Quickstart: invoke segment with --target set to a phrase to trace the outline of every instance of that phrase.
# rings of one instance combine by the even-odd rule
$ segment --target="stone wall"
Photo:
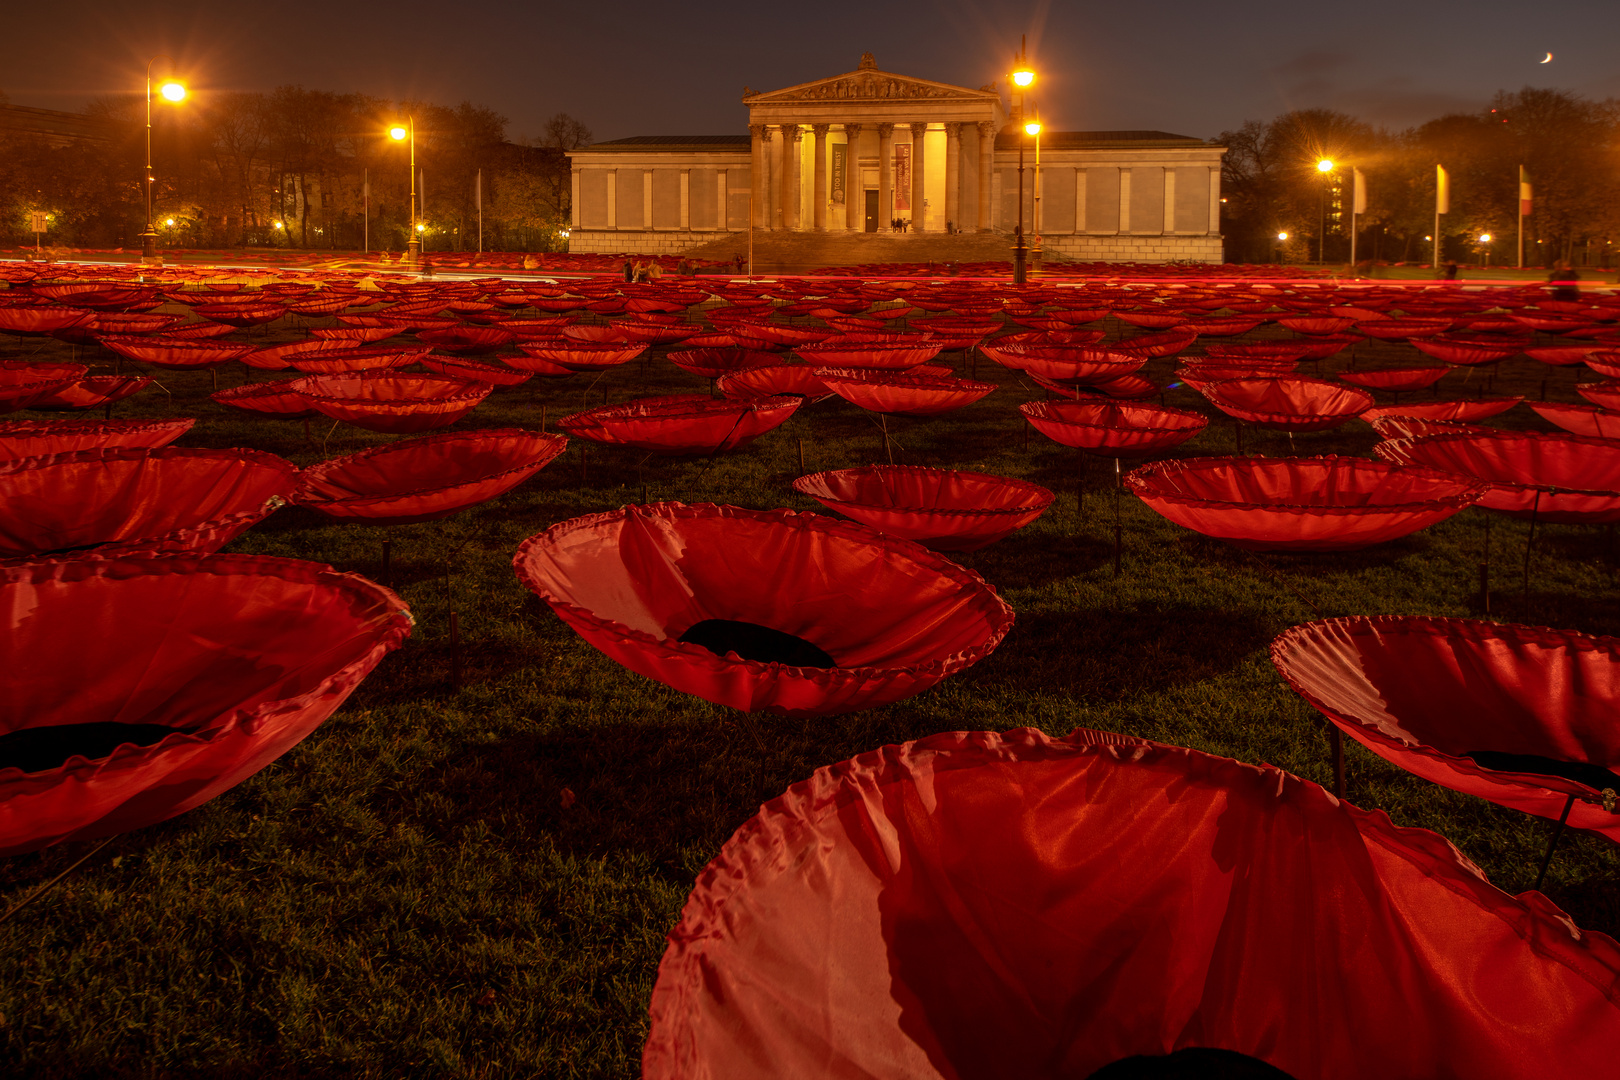
[[[1174,261],[1193,261],[1219,264],[1225,260],[1221,235],[1172,236],[1088,235],[1047,235],[1043,236],[1043,252],[1060,254],[1066,258],[1084,262],[1098,261],[1159,263]]]
[[[575,253],[638,254],[677,255],[725,236],[735,236],[740,250],[746,251],[748,236],[747,231],[723,232],[715,230],[636,230],[626,229],[604,230],[574,228],[569,236],[569,250]]]

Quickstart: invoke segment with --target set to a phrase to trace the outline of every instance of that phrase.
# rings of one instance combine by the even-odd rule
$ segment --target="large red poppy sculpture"
[[[515,429],[491,429],[434,434],[395,442],[313,465],[303,471],[303,484],[295,501],[328,516],[345,521],[381,525],[403,524],[444,518],[504,494],[544,467],[567,447],[565,437]]]
[[[213,552],[284,504],[297,487],[299,470],[284,459],[253,449],[207,450],[167,446],[153,449],[126,447],[87,450],[0,462],[0,559],[26,558],[51,553],[81,552],[98,555],[156,551]]]
[[[386,371],[331,375],[313,375],[290,381],[288,388],[305,399],[309,406],[325,416],[371,431],[393,434],[410,434],[447,426],[466,416],[493,391],[493,384],[437,375],[411,375]]]
[[[265,557],[183,555],[145,559],[43,560],[0,569],[8,677],[0,688],[0,857],[127,831],[162,821],[206,802],[257,772],[297,744],[335,711],[377,663],[409,634],[410,616],[398,596],[362,578],[312,563]]]
[[[1373,449],[1383,460],[1441,470],[1486,482],[1487,488],[1478,505],[1518,517],[1567,524],[1620,522],[1620,442],[1568,433],[1479,430],[1381,442]]]
[[[861,525],[812,514],[670,503],[627,508],[566,521],[523,542],[513,563],[521,581],[591,644],[633,671],[723,706],[803,717],[839,714],[883,705],[917,694],[988,655],[1011,628],[1014,613],[979,576],[911,542],[880,535]]]
[[[0,461],[114,447],[154,448],[169,445],[190,430],[197,422],[191,418],[152,420],[20,420],[0,421]]]
[[[1569,824],[1620,839],[1620,818],[1612,795],[1620,786],[1620,727],[1614,720],[1620,705],[1620,639],[1535,627],[1475,620],[1411,617],[1353,617],[1309,623],[1289,629],[1272,644],[1272,660],[1289,684],[1342,730],[1380,756],[1419,777],[1533,814],[1558,820],[1567,808]]]
[[[1345,551],[1390,541],[1440,522],[1482,498],[1486,488],[1482,483],[1436,470],[1390,465],[1365,459],[1329,455],[1307,458],[1211,457],[1157,462],[1129,472],[1122,482],[1151,509],[1178,525],[1244,549],[1270,551]]]
[[[1207,418],[1191,411],[1154,405],[1091,399],[1068,401],[1029,402],[1020,406],[1020,411],[1039,432],[1061,444],[1102,456],[1133,457],[1163,452],[1187,441],[1208,426]]]
[[[1343,423],[1373,406],[1374,398],[1366,391],[1324,380],[1302,376],[1282,375],[1217,380],[1201,387],[1200,391],[1216,408],[1240,421],[1268,429],[1296,432],[1325,430]]]
[[[1000,540],[1038,519],[1056,498],[1049,489],[1025,481],[985,473],[910,466],[876,465],[821,472],[798,478],[792,485],[797,492],[882,533],[914,541],[937,551],[972,551]]]
[[[557,425],[570,435],[604,444],[629,446],[665,455],[682,456],[720,453],[741,448],[763,434],[783,424],[804,401],[800,397],[782,396],[746,399],[712,398],[706,395],[685,394],[643,398],[617,405],[601,406],[561,418]]]
[[[953,732],[880,749],[823,769],[762,807],[699,875],[659,966],[642,1065],[646,1080],[905,1077],[926,1080],[1003,1077],[1284,1076],[1329,1080],[1442,1075],[1498,1080],[1603,1074],[1611,1068],[1620,1020],[1620,945],[1604,934],[1584,933],[1542,898],[1502,893],[1440,836],[1357,809],[1282,771],[1089,731],[1060,740],[1020,728],[1007,733]],[[1176,1070],[1187,1057],[1238,1059],[1254,1071]]]
[[[814,400],[836,396],[816,374],[815,369],[805,364],[775,364],[761,367],[746,368],[720,377],[716,384],[721,393],[731,398],[753,399],[778,395],[794,395]]]
[[[995,390],[997,385],[955,378],[949,375],[921,374],[874,369],[855,369],[817,368],[814,375],[831,391],[852,404],[870,411],[885,414],[918,417],[934,416],[976,402]]]
[[[943,350],[943,346],[926,335],[906,334],[869,334],[858,340],[833,339],[820,344],[799,346],[796,350],[803,359],[816,367],[878,369],[897,371],[909,370],[932,360]]]

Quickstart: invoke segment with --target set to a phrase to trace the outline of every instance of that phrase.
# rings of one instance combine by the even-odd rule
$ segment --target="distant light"
[[[406,139],[409,133],[406,127],[395,125],[388,130],[389,137],[396,141],[402,141]]]
[[[1277,233],[1277,239],[1281,241],[1285,241],[1289,238],[1289,234],[1286,231]]]
[[[1487,233],[1482,233],[1479,237],[1479,241],[1482,243],[1487,243],[1491,242],[1492,238],[1491,234]]]
[[[1335,166],[1333,161],[1329,159],[1322,159],[1317,162],[1316,167],[1320,172],[1325,173],[1331,172]]]
[[[175,219],[171,218],[165,219],[165,225],[172,228],[175,224]]]
[[[278,230],[284,229],[284,223],[278,220],[274,222],[274,227]]]
[[[160,93],[163,98],[171,102],[179,102],[185,99],[187,95],[186,86],[173,80],[160,85]]]
[[[419,232],[425,231],[425,225],[419,223],[416,226],[416,230]]]
[[[1032,70],[1022,69],[1011,73],[1012,82],[1020,88],[1026,88],[1030,86],[1034,83],[1036,76]]]
[[[1427,242],[1433,241],[1433,236],[1427,235],[1423,238]]]
[[[1042,126],[1039,121],[1032,121],[1025,124],[1024,129],[1026,133],[1031,136],[1039,136]]]

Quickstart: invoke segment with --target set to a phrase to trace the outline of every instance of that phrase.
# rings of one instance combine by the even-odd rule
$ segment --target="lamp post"
[[[1493,239],[1493,235],[1487,232],[1479,235],[1478,240],[1481,246],[1482,269],[1488,266],[1489,250],[1489,246]]]
[[[175,60],[163,53],[149,59],[146,76],[145,177],[146,228],[141,235],[142,247],[141,259],[143,263],[157,260],[156,249],[157,234],[154,223],[154,196],[155,180],[152,161],[152,67],[158,59],[166,59],[172,66]],[[171,77],[160,86],[159,90],[161,98],[172,103],[183,101],[187,93],[185,86]]]
[[[1332,160],[1324,158],[1316,162],[1316,167],[1323,179],[1323,186],[1319,198],[1320,219],[1319,236],[1319,264],[1325,265],[1326,202],[1326,194],[1331,181],[1331,176],[1335,166]]]
[[[1018,139],[1019,153],[1017,176],[1018,188],[1017,194],[1018,216],[1014,247],[1014,284],[1024,284],[1026,280],[1026,250],[1024,234],[1024,221],[1022,191],[1024,169],[1024,138],[1021,133]],[[1027,38],[1021,37],[1021,46],[1010,77],[1012,82],[1020,91],[1018,114],[1019,124],[1023,121],[1028,88],[1034,83],[1036,75],[1027,62],[1026,51]]]
[[[421,246],[420,235],[420,226],[417,220],[417,177],[414,153],[414,117],[407,117],[405,125],[395,125],[390,128],[388,134],[395,141],[408,141],[410,156],[410,228],[407,249],[407,261],[413,266],[419,266]]]
[[[1034,235],[1033,258],[1035,269],[1040,272],[1042,265],[1042,244],[1040,210],[1041,197],[1040,176],[1040,135],[1042,126],[1037,118],[1024,124],[1024,133],[1035,138],[1035,147],[1034,172],[1032,186],[1032,227]]]

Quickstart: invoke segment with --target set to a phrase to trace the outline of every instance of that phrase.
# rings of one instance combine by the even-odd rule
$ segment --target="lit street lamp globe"
[[[408,131],[405,127],[396,125],[390,128],[388,132],[390,138],[396,141],[402,141],[406,139],[408,135]]]
[[[1319,171],[1325,174],[1333,171],[1335,166],[1332,160],[1323,158],[1317,162],[1316,167]]]
[[[184,85],[176,81],[168,81],[160,86],[160,95],[166,100],[172,102],[181,102],[187,95],[187,90]]]
[[[1025,124],[1024,129],[1026,133],[1031,136],[1036,136],[1041,132],[1042,126],[1038,121],[1032,121]]]

